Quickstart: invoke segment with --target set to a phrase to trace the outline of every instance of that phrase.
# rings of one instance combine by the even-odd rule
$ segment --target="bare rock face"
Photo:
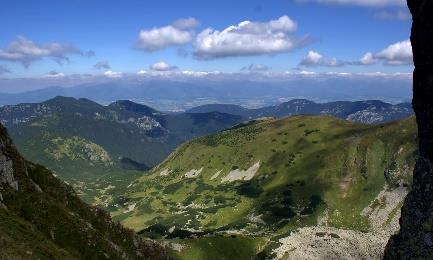
[[[384,258],[387,259],[433,259],[433,0],[408,0],[408,5],[413,17],[412,33],[411,38],[415,66],[413,86],[414,95],[413,100],[413,107],[415,111],[418,125],[419,153],[420,157],[417,161],[414,172],[412,189],[405,200],[400,221],[400,232],[391,238],[386,248]]]
[[[7,184],[11,187],[16,190],[18,190],[18,183],[15,179],[13,173],[13,163],[11,159],[5,155],[5,149],[7,144],[8,146],[8,140],[5,138],[0,138],[0,204],[2,200],[3,202],[3,197],[1,191],[1,184]]]
[[[16,190],[18,190],[18,184],[16,180],[14,179],[13,170],[13,164],[12,160],[3,154],[0,153],[0,184],[5,183],[7,184]],[[0,148],[1,150],[1,146],[0,144]]]

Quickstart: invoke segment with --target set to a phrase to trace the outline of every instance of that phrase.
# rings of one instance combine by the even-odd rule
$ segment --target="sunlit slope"
[[[114,217],[130,227],[150,233],[179,237],[185,230],[209,232],[234,230],[246,234],[267,234],[284,233],[297,227],[310,226],[326,221],[326,225],[353,230],[370,230],[369,214],[364,209],[368,207],[382,207],[385,202],[375,200],[379,193],[387,188],[392,189],[410,183],[410,170],[413,166],[416,148],[415,120],[411,118],[383,125],[371,126],[356,124],[326,116],[297,116],[280,120],[265,119],[236,127],[218,134],[200,138],[182,145],[164,162],[131,184],[125,196],[115,199],[111,206]],[[398,211],[397,206],[386,217],[392,219]]]

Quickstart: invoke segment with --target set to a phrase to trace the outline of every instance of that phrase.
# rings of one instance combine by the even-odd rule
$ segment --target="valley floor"
[[[245,234],[222,234],[191,239],[171,239],[163,240],[164,244],[172,250],[172,255],[177,259],[198,259],[202,260],[219,259],[281,259],[308,260],[371,259],[382,259],[384,249],[390,236],[398,231],[399,225],[400,209],[407,192],[405,187],[390,188],[386,185],[374,201],[381,201],[380,205],[373,202],[362,211],[369,219],[371,230],[363,232],[327,226],[327,212],[319,219],[319,225],[299,228],[292,232],[287,236],[257,236]]]

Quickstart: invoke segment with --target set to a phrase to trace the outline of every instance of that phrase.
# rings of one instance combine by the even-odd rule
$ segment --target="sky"
[[[0,0],[0,22],[3,26],[0,36],[0,80],[0,92],[13,91],[4,84],[5,80],[47,79],[46,85],[52,84],[52,78],[69,78],[81,75],[92,77],[120,78],[129,75],[196,73],[347,73],[361,74],[379,72],[384,74],[409,73],[413,70],[411,48],[409,40],[411,17],[403,0],[223,0],[216,1],[198,0],[169,1],[107,0],[34,1],[18,0]]]

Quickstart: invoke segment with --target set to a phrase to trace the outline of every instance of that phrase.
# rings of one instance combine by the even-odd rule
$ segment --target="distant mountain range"
[[[296,115],[331,115],[343,119],[351,121],[370,124],[379,123],[401,119],[413,115],[412,107],[410,103],[405,103],[394,105],[376,100],[351,102],[347,101],[333,102],[320,104],[308,100],[300,99],[285,102],[279,105],[255,109],[248,109],[235,105],[216,104],[204,105],[188,110],[189,113],[203,113],[216,112],[225,113],[242,116],[245,119],[254,119],[262,117],[274,117],[278,118]]]
[[[413,113],[409,104],[393,105],[378,101],[338,102],[319,104],[306,100],[293,100],[279,105],[255,109],[248,109],[234,105],[208,105],[195,108],[183,113],[164,113],[150,107],[125,100],[117,101],[105,107],[88,99],[79,99],[63,97],[57,97],[41,103],[29,103],[0,107],[0,122],[7,127],[18,148],[26,158],[46,166],[57,173],[65,180],[71,183],[83,198],[89,202],[101,202],[108,186],[110,192],[121,190],[143,171],[151,168],[161,162],[180,144],[195,138],[214,133],[233,127],[243,122],[263,117],[283,117],[301,114],[311,114],[315,115],[326,114],[361,123],[379,123],[408,117]],[[113,182],[117,183],[114,188],[110,186]]]
[[[323,102],[328,101],[353,100],[363,100],[378,99],[393,103],[406,102],[411,96],[411,79],[407,77],[391,77],[371,76],[360,79],[355,76],[351,77],[335,77],[331,75],[323,78],[317,78],[309,76],[301,76],[289,79],[267,78],[260,80],[252,78],[247,80],[244,75],[237,79],[233,74],[230,79],[212,78],[179,79],[175,80],[160,78],[129,78],[101,82],[85,83],[68,87],[57,87],[55,80],[52,87],[19,93],[0,93],[0,105],[15,105],[20,103],[41,102],[59,96],[65,96],[77,98],[86,98],[101,104],[109,104],[117,100],[132,100],[136,102],[146,104],[163,111],[184,111],[195,106],[213,103],[239,104],[246,107],[253,108],[276,104],[278,100],[283,101],[300,98]],[[15,80],[0,80],[3,89],[13,89]],[[33,85],[37,82],[29,82],[25,85]]]

